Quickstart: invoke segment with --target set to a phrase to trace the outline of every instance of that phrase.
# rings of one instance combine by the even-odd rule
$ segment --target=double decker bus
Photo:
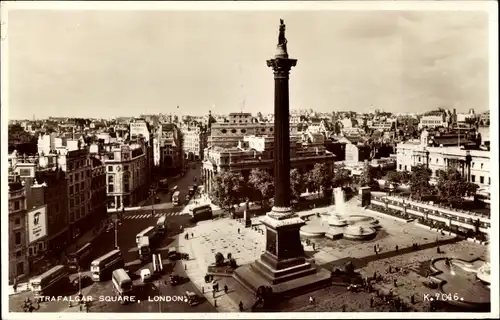
[[[92,279],[96,282],[102,281],[107,278],[111,275],[112,271],[118,268],[124,268],[125,262],[124,264],[124,259],[120,250],[119,249],[115,249],[97,259],[92,262],[90,266],[90,270],[92,274]]]
[[[172,200],[173,204],[177,206],[178,205],[180,204],[180,191],[175,191],[172,196]]]
[[[30,286],[35,297],[44,296],[58,295],[68,289],[70,284],[69,273],[64,265],[57,265],[44,273],[29,280]]]
[[[125,304],[131,300],[126,299],[132,295],[133,291],[133,283],[127,272],[122,268],[112,271],[112,280],[114,289],[117,295],[121,297],[119,300],[121,304]]]
[[[92,245],[91,243],[87,243],[82,247],[75,252],[68,255],[67,262],[68,265],[70,269],[77,269],[75,270],[82,269],[86,269],[89,265],[90,261],[89,260],[91,256],[92,250]]]
[[[190,210],[191,220],[192,222],[196,222],[206,220],[211,220],[213,217],[213,212],[211,207],[208,203],[207,205],[202,205],[194,208]]]
[[[136,243],[138,244],[141,238],[145,235],[149,233],[156,228],[153,226],[151,226],[143,230],[139,233],[136,236]]]

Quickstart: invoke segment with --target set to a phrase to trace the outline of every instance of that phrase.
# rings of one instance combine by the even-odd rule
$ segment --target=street
[[[176,261],[169,269],[167,255],[169,247],[178,245],[177,237],[182,227],[188,227],[190,218],[189,214],[181,214],[185,201],[179,206],[173,207],[168,193],[158,193],[161,199],[160,203],[154,205],[155,215],[148,209],[152,206],[146,206],[136,211],[127,211],[118,226],[116,236],[117,244],[121,251],[125,260],[126,269],[129,269],[133,280],[138,302],[126,305],[122,305],[118,302],[100,301],[105,297],[116,297],[111,280],[92,284],[82,289],[83,295],[92,296],[90,312],[216,312],[215,308],[210,305],[187,277],[182,262]],[[150,226],[155,225],[158,217],[164,213],[167,217],[167,232],[154,252],[161,254],[166,273],[160,278],[151,283],[143,284],[139,278],[140,270],[147,267],[151,270],[151,263],[143,264],[138,258],[135,236],[141,231]],[[115,248],[115,230],[104,232],[95,239],[92,251],[92,259],[98,258]],[[189,186],[193,185],[193,177],[198,176],[199,170],[199,164],[196,169],[188,170],[185,175],[175,182],[183,197],[187,194]],[[10,312],[22,311],[22,303],[26,297],[32,298],[31,292],[16,294],[9,297]],[[38,312],[57,312],[68,308],[68,302],[58,301],[42,303]],[[191,307],[184,301],[175,301],[175,297],[185,295],[186,291],[194,292],[201,298],[201,304]],[[175,272],[184,279],[181,283],[175,286],[165,284],[169,271]],[[172,296],[172,302],[148,302],[158,296]],[[88,265],[81,275],[89,275]],[[74,307],[70,311],[79,312],[78,307]],[[75,279],[79,274],[72,274],[70,278]],[[78,292],[70,292],[72,296]],[[169,188],[174,186],[169,182]],[[158,280],[160,284],[158,291]]]

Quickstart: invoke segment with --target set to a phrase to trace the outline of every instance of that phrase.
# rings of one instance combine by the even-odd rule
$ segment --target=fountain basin
[[[484,265],[477,270],[476,276],[482,281],[488,284],[489,286],[491,283],[490,277],[491,269],[491,264],[489,263],[485,263]]]
[[[481,281],[477,281],[479,277],[477,275],[479,271],[484,265],[483,260],[476,260],[469,262],[458,259],[449,259],[451,267],[446,265],[446,258],[436,258],[431,263],[431,270],[435,272],[434,277],[441,281],[440,286],[440,291],[452,299],[447,299],[447,303],[463,308],[471,309],[485,309],[489,307],[490,303],[490,290],[488,286]]]
[[[376,233],[376,229],[372,227],[365,225],[350,225],[344,229],[343,236],[345,238],[351,240],[367,240],[372,238],[375,237]]]
[[[328,229],[329,228],[320,225],[316,225],[306,224],[300,228],[300,235],[308,237],[322,237],[324,236]]]

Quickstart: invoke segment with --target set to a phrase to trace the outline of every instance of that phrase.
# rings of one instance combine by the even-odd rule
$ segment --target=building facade
[[[419,130],[423,129],[424,128],[432,128],[443,127],[447,127],[448,125],[444,116],[442,115],[430,115],[426,116],[423,116],[420,120],[420,122],[418,126]]]
[[[218,146],[211,146],[205,149],[205,158],[202,169],[202,176],[205,190],[210,192],[212,182],[216,174],[223,171],[240,172],[246,180],[249,177],[251,170],[257,168],[264,169],[273,174],[274,158],[274,137],[267,135],[265,136],[245,136],[238,142],[237,146],[225,148]],[[324,146],[324,136],[320,134],[305,133],[300,136],[295,136],[290,138],[290,150],[291,168],[297,168],[302,174],[312,169],[316,163],[325,163],[333,170],[334,155],[326,150]]]
[[[206,131],[199,126],[195,125],[187,125],[182,127],[181,128],[182,137],[183,141],[182,146],[183,146],[184,156],[185,160],[192,161],[197,161],[203,159],[203,151],[207,144],[207,136]]]
[[[437,179],[439,170],[445,170],[449,168],[456,168],[466,180],[476,184],[482,188],[488,188],[491,184],[491,175],[490,152],[482,150],[468,150],[458,147],[429,147],[424,138],[420,142],[416,141],[401,143],[397,145],[397,171],[411,171],[411,167],[421,164],[426,165],[431,171],[432,175],[432,179]]]
[[[8,197],[9,213],[8,225],[9,239],[8,243],[9,253],[9,282],[14,280],[17,277],[21,277],[29,274],[27,243],[26,199],[26,195],[25,188],[20,181],[9,183],[9,192]]]
[[[95,225],[102,227],[106,223],[107,217],[107,186],[106,179],[107,175],[106,171],[106,167],[102,161],[94,157],[91,157],[91,211],[92,219]]]
[[[108,146],[107,150],[103,153],[100,156],[106,168],[107,200],[107,207],[114,209],[133,206],[147,197],[149,188],[148,181],[148,162],[146,145],[136,144],[126,145],[120,145]]]

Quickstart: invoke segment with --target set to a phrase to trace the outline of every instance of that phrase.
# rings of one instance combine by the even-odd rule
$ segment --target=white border
[[[59,1],[55,2],[35,1],[1,2],[2,40],[8,32],[8,11],[28,9],[41,10],[184,10],[237,11],[241,10],[264,11],[335,10],[409,10],[458,11],[479,10],[489,12],[490,62],[490,91],[491,137],[498,137],[498,16],[496,1],[364,1],[300,2],[269,2],[257,1],[235,2],[152,2],[148,1],[134,2],[97,2]],[[29,316],[39,319],[101,319],[105,318],[136,319],[155,319],[184,318],[188,319],[211,318],[238,318],[242,319],[259,318],[374,318],[411,318],[415,317],[430,318],[486,318],[499,316],[498,299],[499,268],[498,259],[498,200],[493,196],[492,203],[491,261],[492,267],[491,314],[453,313],[377,313],[297,313],[260,313],[198,314],[194,313],[176,314],[156,314],[152,313],[144,314],[139,313],[133,314],[90,313],[86,314],[72,313],[38,313],[31,315],[20,313],[8,313],[8,296],[7,292],[8,280],[8,263],[2,263],[2,306],[2,317],[10,319],[23,319]],[[1,144],[2,158],[1,169],[3,199],[7,199],[7,164],[6,157],[7,149],[8,95],[6,76],[8,72],[8,64],[7,41],[1,41],[1,76],[2,119]],[[8,201],[2,201],[1,223],[2,227],[2,262],[8,262]],[[492,195],[498,195],[499,181],[498,166],[492,166]],[[498,164],[498,139],[491,139],[491,164]]]

